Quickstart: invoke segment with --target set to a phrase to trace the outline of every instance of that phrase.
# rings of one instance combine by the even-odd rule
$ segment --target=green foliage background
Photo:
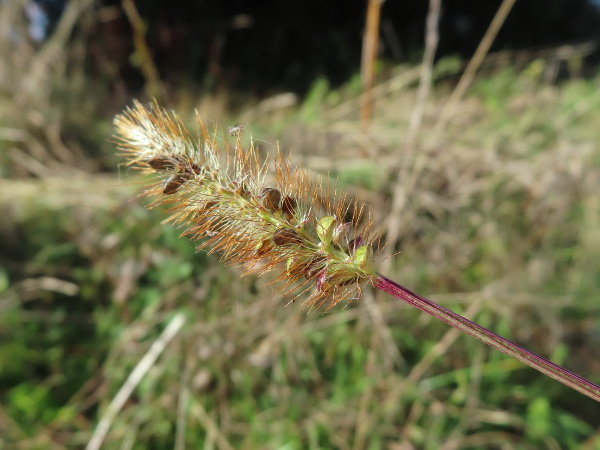
[[[163,212],[144,208],[148,202],[137,197],[139,178],[120,165],[111,137],[111,118],[130,98],[111,94],[115,80],[85,73],[78,43],[64,46],[43,77],[27,71],[45,50],[3,42],[7,50],[0,104],[0,448],[83,448],[120,387],[175,314],[182,313],[187,321],[110,424],[104,448],[485,448],[600,448],[599,404],[386,296],[367,291],[364,299],[327,311],[311,311],[280,296],[268,278],[241,277],[242,270],[221,265],[218,256],[199,252],[171,226],[162,224]],[[600,368],[600,148],[600,78],[580,78],[575,71],[560,82],[546,77],[555,62],[537,58],[522,66],[490,63],[471,87],[439,141],[426,142],[455,82],[458,61],[439,62],[418,145],[412,150],[404,146],[418,79],[412,66],[383,67],[375,117],[368,132],[358,123],[358,89],[355,81],[333,91],[325,78],[317,79],[303,102],[267,108],[262,98],[231,110],[233,93],[184,91],[170,93],[171,102],[193,125],[192,108],[227,125],[243,121],[266,153],[274,151],[276,139],[315,172],[328,172],[348,194],[371,203],[377,222],[385,221],[397,183],[409,183],[398,175],[418,176],[402,215],[402,228],[389,237],[389,251],[401,253],[379,262],[385,274],[498,333],[599,383]],[[416,154],[424,163],[418,174],[406,164]]]

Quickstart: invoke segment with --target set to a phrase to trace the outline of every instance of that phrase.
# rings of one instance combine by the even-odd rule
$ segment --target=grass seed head
[[[199,140],[193,140],[178,116],[167,112],[153,103],[148,109],[136,101],[133,106],[114,118],[118,142],[129,165],[155,176],[144,194],[155,199],[151,206],[168,205],[171,215],[168,220],[185,228],[184,234],[201,241],[198,247],[221,253],[226,262],[247,266],[247,273],[261,274],[278,268],[284,292],[295,292],[296,297],[306,290],[313,290],[307,301],[312,305],[334,305],[342,300],[359,298],[362,285],[376,278],[372,261],[374,237],[370,215],[362,205],[347,206],[344,196],[335,195],[329,187],[324,188],[322,181],[310,182],[308,173],[278,152],[272,168],[260,160],[253,143],[243,149],[239,133],[232,148],[223,133],[216,130],[210,133],[204,123],[197,118],[201,134]]]

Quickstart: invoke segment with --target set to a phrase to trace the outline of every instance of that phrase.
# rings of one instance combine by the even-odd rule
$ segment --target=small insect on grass
[[[245,123],[237,123],[233,126],[228,128],[228,133],[232,136],[239,136],[243,131],[243,129],[245,125]]]

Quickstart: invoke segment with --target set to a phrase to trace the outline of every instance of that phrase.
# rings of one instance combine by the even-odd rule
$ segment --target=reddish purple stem
[[[600,402],[600,386],[564,368],[559,366],[544,358],[535,354],[520,346],[445,308],[417,294],[384,276],[377,274],[374,284],[375,287],[407,303],[468,334],[502,352],[522,362],[552,378],[593,399]]]

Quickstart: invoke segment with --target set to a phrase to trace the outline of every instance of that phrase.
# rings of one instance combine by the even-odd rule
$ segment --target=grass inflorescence
[[[194,139],[176,114],[168,112],[153,104],[147,109],[137,101],[134,106],[115,118],[118,142],[130,165],[155,176],[144,194],[156,199],[151,206],[167,205],[171,214],[169,221],[185,228],[184,234],[201,241],[198,248],[221,252],[225,261],[246,266],[246,273],[260,274],[276,269],[282,270],[277,279],[283,282],[284,292],[300,291],[292,299],[315,286],[307,301],[311,305],[334,305],[345,299],[349,300],[360,296],[362,286],[376,277],[372,262],[376,237],[369,211],[357,202],[348,202],[346,196],[337,194],[331,186],[321,180],[312,183],[308,173],[278,151],[272,166],[261,160],[252,139],[247,147],[242,146],[241,133],[237,133],[234,146],[228,144],[226,135],[217,128],[211,132],[198,116],[200,139]]]
[[[159,181],[152,184],[145,194],[157,197],[154,205],[170,205],[171,216],[169,220],[185,227],[184,234],[203,241],[198,247],[221,252],[227,262],[245,264],[248,273],[263,273],[281,267],[278,279],[284,283],[284,291],[292,291],[308,284],[296,297],[314,284],[315,288],[307,301],[310,305],[334,305],[345,299],[355,298],[360,294],[362,285],[369,281],[375,287],[427,313],[595,400],[600,402],[600,386],[540,356],[417,294],[376,272],[372,263],[374,242],[373,223],[365,207],[354,202],[347,206],[344,195],[338,196],[320,182],[311,184],[307,173],[277,152],[271,179],[268,162],[262,162],[251,140],[247,148],[242,147],[239,132],[233,149],[228,145],[224,135],[217,130],[210,134],[203,122],[198,119],[201,136],[197,144],[186,130],[180,118],[161,109],[155,103],[149,110],[136,102],[133,108],[115,118],[121,148],[129,158],[128,164],[156,175]],[[324,213],[320,215],[317,206],[325,198]]]

